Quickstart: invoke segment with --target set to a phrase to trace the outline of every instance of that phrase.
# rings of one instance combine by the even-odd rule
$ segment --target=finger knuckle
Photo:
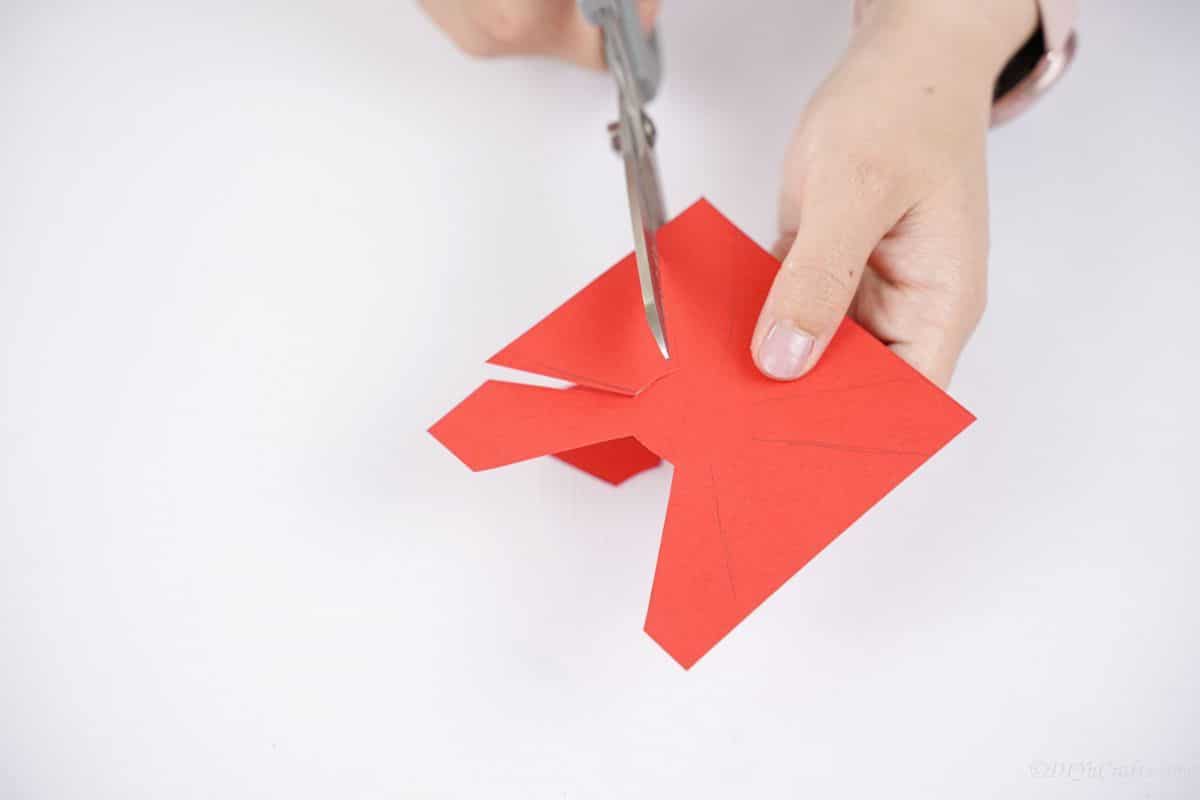
[[[536,3],[529,3],[522,0],[492,0],[480,5],[475,14],[475,24],[480,33],[482,55],[488,56],[517,51],[528,45],[536,36],[543,14]]]
[[[485,35],[475,35],[455,37],[455,43],[463,53],[474,58],[484,59],[499,56],[501,52],[495,41]]]
[[[853,293],[853,287],[848,280],[827,267],[790,259],[784,262],[781,268],[782,300],[792,309],[803,316],[805,322],[824,327],[837,321],[844,312]]]
[[[855,152],[844,157],[845,173],[851,186],[860,197],[880,198],[888,196],[899,183],[897,171],[891,159],[877,153],[867,153]]]
[[[961,278],[955,285],[955,293],[964,316],[973,326],[978,323],[983,316],[988,302],[988,287],[986,261],[986,256],[982,258],[971,258],[957,273]]]
[[[962,268],[953,270],[952,274],[958,277],[947,288],[946,293],[947,317],[951,320],[958,319],[971,329],[977,325],[985,313],[988,300],[988,292],[986,280],[981,271]]]
[[[906,184],[904,163],[898,155],[870,142],[861,143],[862,134],[852,126],[822,122],[813,125],[802,133],[798,148],[800,160],[805,166],[803,170],[816,178],[812,183],[824,186],[848,187],[856,196],[880,199],[892,196]]]
[[[972,328],[978,324],[982,319],[986,311],[988,304],[988,293],[986,285],[973,293],[965,305],[968,320]]]

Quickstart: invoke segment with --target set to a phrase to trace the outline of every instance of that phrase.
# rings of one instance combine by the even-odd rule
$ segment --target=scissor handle
[[[654,98],[661,81],[661,63],[656,31],[652,31],[647,37],[643,31],[635,0],[578,0],[578,6],[589,23],[602,27],[606,31],[616,31],[623,41],[633,79],[636,83],[642,102],[647,102]],[[613,22],[606,26],[606,16]],[[606,52],[613,52],[606,47]]]

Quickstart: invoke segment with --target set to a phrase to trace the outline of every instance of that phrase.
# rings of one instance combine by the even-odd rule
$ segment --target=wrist
[[[913,63],[935,64],[964,79],[984,83],[989,89],[1005,65],[1038,29],[1039,16],[1037,0],[974,0],[968,3],[961,0],[860,0],[856,9],[857,24],[854,44],[869,42],[872,47],[882,47]]]

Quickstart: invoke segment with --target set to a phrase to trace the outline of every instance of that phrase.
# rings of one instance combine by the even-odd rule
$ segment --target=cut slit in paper
[[[974,420],[970,414],[852,321],[845,320],[817,367],[799,381],[779,384],[760,375],[747,352],[755,320],[779,264],[703,200],[666,225],[659,233],[665,319],[672,344],[672,360],[662,359],[642,315],[634,257],[626,257],[491,359],[492,363],[571,381],[576,387],[555,389],[488,380],[429,430],[472,470],[486,469],[551,454],[614,484],[665,459],[675,467],[645,629],[686,669],[860,516]]]

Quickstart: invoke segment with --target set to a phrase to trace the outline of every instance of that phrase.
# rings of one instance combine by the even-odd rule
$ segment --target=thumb
[[[903,215],[875,192],[860,194],[845,186],[835,193],[819,193],[820,200],[804,202],[795,238],[775,278],[761,312],[751,340],[751,350],[757,367],[768,377],[783,381],[798,379],[815,366],[839,326],[855,294],[868,259],[879,242]]]

